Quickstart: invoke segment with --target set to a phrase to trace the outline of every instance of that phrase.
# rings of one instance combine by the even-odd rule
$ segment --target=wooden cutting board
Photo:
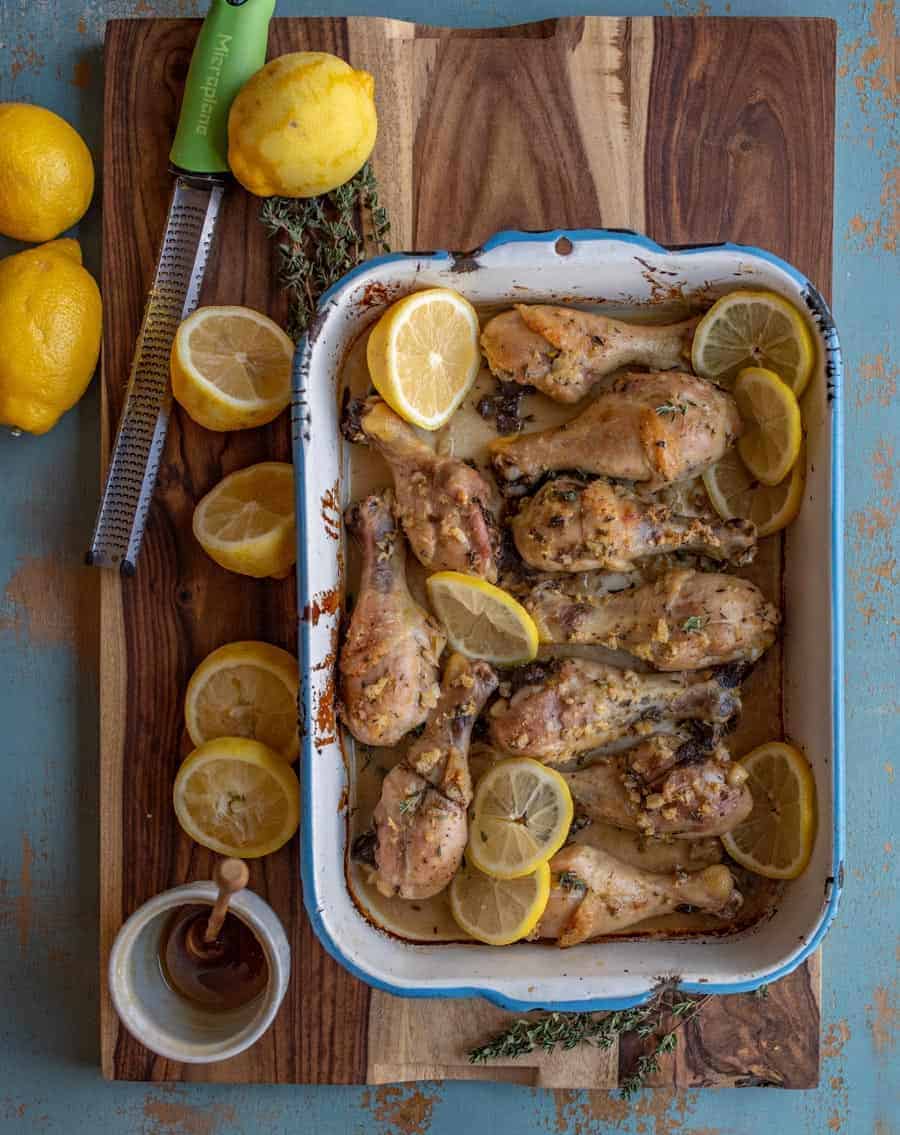
[[[276,19],[270,34],[270,56],[301,49],[332,50],[375,74],[380,122],[375,164],[397,248],[472,248],[498,228],[631,227],[666,243],[731,240],[767,247],[791,261],[829,293],[831,276],[835,24],[823,19],[563,19],[503,30],[447,30],[377,19]],[[190,672],[208,651],[229,640],[257,637],[293,649],[297,630],[294,582],[256,581],[229,574],[208,560],[190,535],[192,506],[223,475],[260,459],[290,459],[288,418],[260,430],[221,436],[206,432],[175,412],[136,578],[103,574],[101,617],[101,947],[104,972],[111,942],[123,919],[151,895],[186,880],[209,878],[212,857],[181,834],[171,808],[171,787],[177,764],[188,749],[180,706]],[[293,980],[274,1027],[249,1053],[219,1065],[183,1066],[154,1057],[120,1027],[105,990],[102,1008],[102,1072],[115,1079],[351,1083],[471,1076],[559,1087],[614,1088],[635,1057],[634,1047],[534,1057],[505,1066],[471,1068],[464,1053],[511,1017],[481,1001],[404,1001],[370,990],[343,971],[320,947],[303,914],[296,843],[252,866],[251,886],[270,901],[285,924],[293,950]],[[103,468],[120,411],[129,363],[164,224],[171,185],[166,161],[198,20],[110,21],[105,48]],[[715,999],[688,1029],[657,1082],[685,1086],[773,1083],[798,1088],[817,1084],[819,1057],[819,967],[815,958],[760,998],[741,996]],[[256,217],[258,203],[237,188],[229,194],[201,302],[243,303],[283,317],[284,303],[274,282],[272,253]]]

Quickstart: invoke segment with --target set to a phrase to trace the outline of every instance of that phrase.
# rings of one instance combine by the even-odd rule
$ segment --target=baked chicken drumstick
[[[677,569],[666,572],[653,582],[604,595],[580,594],[565,577],[537,584],[525,602],[545,643],[600,644],[625,651],[664,671],[697,669],[735,661],[755,662],[774,641],[779,619],[778,611],[752,582],[732,575]]]
[[[756,526],[740,517],[725,521],[678,515],[665,503],[648,503],[624,487],[601,479],[586,483],[575,478],[560,477],[544,485],[534,496],[526,500],[510,524],[518,552],[527,565],[543,572],[626,571],[640,558],[682,550],[703,554],[717,560],[743,564],[753,559],[756,547]]]
[[[491,444],[492,462],[499,481],[521,486],[531,484],[550,471],[573,470],[639,482],[652,489],[693,477],[720,459],[741,433],[742,425],[735,401],[728,393],[706,380],[680,371],[652,373],[628,372],[613,380],[581,413],[561,426],[508,438],[499,438]]]
[[[497,578],[496,556],[498,540],[496,519],[491,508],[492,490],[480,473],[459,459],[437,454],[380,398],[371,398],[364,402],[350,402],[342,423],[343,434],[351,441],[369,441],[385,459],[393,473],[396,515],[416,557],[429,570],[456,570],[480,576],[492,582]]]
[[[741,906],[742,899],[729,869],[721,864],[693,873],[655,874],[626,864],[598,848],[581,845],[569,845],[554,856],[550,863],[553,879],[549,902],[535,932],[535,937],[554,938],[561,947],[572,946],[592,938],[622,930],[635,923],[672,912],[684,905],[714,914],[724,919],[731,918]]]
[[[545,671],[508,697],[497,700],[489,712],[490,734],[494,746],[506,754],[531,757],[548,764],[557,764],[635,733],[659,733],[662,721],[700,720],[712,723],[726,723],[740,708],[740,695],[734,684],[734,673],[727,668],[672,674],[640,674],[586,659],[568,658],[537,669]]]
[[[445,889],[458,869],[468,840],[467,809],[473,795],[467,759],[472,727],[485,702],[497,685],[497,675],[485,661],[470,661],[454,653],[445,666],[438,703],[430,713],[422,735],[411,744],[404,759],[385,776],[381,797],[374,813],[376,885],[383,894],[410,899],[425,899]]]
[[[347,509],[344,521],[363,553],[359,594],[339,657],[340,715],[353,735],[363,743],[382,746],[395,745],[408,731],[423,723],[438,697],[439,658],[447,641],[438,623],[413,600],[406,583],[406,543],[393,518],[391,492],[371,496]]]
[[[621,367],[635,365],[661,370],[681,367],[690,355],[690,344],[698,319],[694,318],[671,325],[633,324],[576,309],[549,305],[517,305],[513,310],[501,313],[486,324],[480,341],[491,370],[500,380],[532,385],[556,401],[570,403],[578,402],[598,379]]]
[[[707,755],[698,757],[695,744],[676,734],[653,737],[624,752],[600,760],[586,768],[563,774],[580,809],[593,820],[648,836],[670,836],[693,839],[722,835],[742,823],[752,811],[753,798],[746,784],[748,774],[740,764],[733,763],[725,746],[717,743]]]

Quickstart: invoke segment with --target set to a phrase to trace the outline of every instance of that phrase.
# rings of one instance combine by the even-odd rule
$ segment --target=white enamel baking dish
[[[794,268],[764,250],[730,245],[667,249],[635,234],[594,230],[540,233],[503,232],[473,253],[398,254],[370,261],[349,274],[323,297],[317,318],[295,359],[293,416],[297,503],[302,735],[302,882],[307,912],[324,947],[345,967],[371,985],[405,996],[457,997],[480,995],[509,1008],[599,1009],[628,1007],[646,999],[661,975],[680,975],[682,989],[726,994],[750,990],[790,972],[819,944],[835,912],[843,877],[842,572],[841,354],[831,314],[815,287]],[[804,875],[789,887],[772,917],[735,936],[677,939],[642,938],[584,945],[566,951],[529,943],[500,949],[474,944],[411,944],[391,936],[369,923],[354,904],[344,878],[349,783],[334,724],[334,674],[339,618],[332,598],[342,592],[344,470],[336,390],[342,359],[353,339],[393,300],[409,291],[439,285],[456,288],[477,305],[515,301],[653,305],[664,312],[668,297],[701,293],[709,300],[736,288],[768,288],[783,294],[805,313],[818,344],[818,369],[803,400],[808,437],[808,476],[802,512],[786,533],[784,706],[786,734],[804,749],[814,767],[820,820],[812,861]]]

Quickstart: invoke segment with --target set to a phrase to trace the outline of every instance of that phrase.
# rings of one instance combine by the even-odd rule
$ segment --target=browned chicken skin
[[[424,722],[438,695],[438,661],[446,640],[439,624],[418,605],[408,591],[405,571],[406,545],[392,514],[392,496],[390,491],[369,497],[348,509],[345,520],[363,555],[359,594],[339,656],[340,715],[356,739],[366,744],[389,746],[398,742],[408,731]]]
[[[634,365],[663,370],[679,367],[690,357],[690,345],[698,319],[693,318],[671,325],[632,324],[605,316],[571,308],[549,305],[516,305],[515,309],[498,315],[487,324],[482,334],[481,343],[491,371],[502,380],[532,385],[556,401],[570,403],[580,400],[597,380],[621,367]]]
[[[601,760],[586,768],[563,774],[578,806],[591,819],[650,836],[672,836],[691,839],[722,835],[742,823],[752,811],[753,798],[746,784],[748,775],[741,765],[732,762],[727,749],[719,743],[709,754],[698,759],[695,747],[676,736],[655,736],[625,752]]]
[[[733,685],[733,674],[725,669],[718,674],[708,671],[671,674],[640,674],[586,659],[567,658],[545,668],[545,673],[512,694],[495,702],[490,711],[490,735],[494,746],[506,754],[528,756],[548,764],[559,764],[636,732],[654,733],[663,721],[700,720],[715,723],[726,723],[740,708],[740,695]]]
[[[682,550],[699,553],[718,560],[742,564],[751,561],[756,549],[756,528],[751,522],[737,518],[727,521],[677,515],[664,503],[648,503],[626,488],[601,479],[587,483],[574,478],[560,477],[544,485],[534,496],[526,500],[510,524],[519,555],[531,567],[543,572],[626,571],[640,558]]]
[[[774,641],[779,619],[778,611],[751,581],[729,575],[678,569],[666,572],[653,582],[605,595],[586,594],[571,590],[567,577],[538,584],[524,603],[536,622],[541,640],[552,643],[603,644],[611,649],[622,649],[664,671],[697,669],[735,661],[755,662]]]
[[[343,422],[344,435],[355,441],[366,440],[378,450],[390,466],[394,481],[396,514],[415,555],[428,570],[455,570],[480,576],[494,582],[497,577],[497,523],[491,507],[493,491],[479,472],[458,459],[436,454],[382,399],[372,398],[363,403],[351,403]]]
[[[493,466],[500,481],[523,486],[534,482],[549,471],[573,470],[639,482],[651,489],[692,478],[720,459],[741,433],[741,421],[733,397],[712,383],[687,373],[670,371],[654,373],[628,372],[612,381],[581,413],[563,425],[510,438],[499,438],[491,444]]]
[[[423,734],[412,743],[403,761],[386,776],[374,816],[377,844],[375,849],[376,885],[383,894],[410,899],[424,899],[445,889],[459,868],[468,838],[467,809],[473,795],[467,760],[472,727],[485,702],[497,685],[497,676],[488,664],[453,654],[445,666],[438,703],[429,715]]]
[[[696,873],[655,874],[625,864],[597,848],[570,844],[554,856],[550,864],[553,880],[549,902],[535,932],[535,937],[554,938],[561,947],[572,946],[587,940],[619,931],[646,919],[670,913],[683,906],[689,906],[728,919],[739,909],[742,899],[729,869],[723,865],[710,866]]]

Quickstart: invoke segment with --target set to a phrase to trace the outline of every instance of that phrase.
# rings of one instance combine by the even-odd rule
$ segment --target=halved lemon
[[[561,847],[567,837],[573,818],[573,801],[567,783],[558,772],[530,758],[511,758],[498,762],[480,778],[475,792],[466,857],[484,873],[499,879],[513,879],[532,872],[542,863],[546,863]]]
[[[801,446],[801,452],[788,477],[776,486],[764,485],[747,469],[736,449],[731,450],[718,462],[703,473],[703,481],[712,504],[718,514],[725,520],[738,517],[752,521],[756,525],[759,538],[770,535],[784,528],[795,519],[801,508],[805,481],[805,456]]]
[[[777,485],[785,478],[799,456],[802,440],[801,414],[797,400],[790,388],[772,371],[758,367],[750,367],[741,371],[737,377],[733,391],[743,425],[743,431],[737,443],[738,452],[750,472],[764,485]]]
[[[792,745],[781,742],[772,742],[756,747],[739,762],[749,774],[748,784],[754,800],[752,812],[740,826],[720,837],[728,854],[743,867],[768,878],[791,879],[798,877],[807,866],[812,852],[816,827],[816,794],[814,777],[805,756]]]
[[[730,387],[741,370],[750,366],[759,366],[775,371],[799,398],[810,378],[815,360],[813,340],[803,316],[784,298],[774,292],[745,290],[729,293],[716,301],[697,326],[692,343],[692,365],[697,374]]]
[[[185,721],[193,745],[198,746],[212,739],[225,736],[246,737],[261,741],[289,763],[297,759],[299,748],[297,697],[299,670],[296,658],[285,650],[264,642],[241,641],[225,645],[211,652],[195,670],[188,684],[185,700]]]
[[[427,430],[436,430],[450,418],[471,388],[480,369],[479,327],[477,315],[471,304],[457,292],[444,288],[434,288],[410,294],[391,306],[380,319],[370,335],[367,346],[367,361],[372,382],[385,401],[404,419]]]
[[[514,879],[494,879],[470,865],[462,867],[455,876],[450,887],[450,903],[453,916],[458,925],[472,937],[487,944],[499,946],[510,944],[528,935],[537,926],[549,899],[551,875],[549,864],[541,863],[533,873]]]
[[[264,461],[227,476],[197,504],[193,517],[193,531],[198,541],[211,558],[228,570],[258,578],[285,574],[296,560],[293,468],[290,463]]]
[[[170,364],[174,396],[192,418],[208,430],[225,431],[256,427],[270,422],[286,408],[290,400],[290,381],[294,344],[287,334],[267,316],[248,308],[236,306],[200,307],[180,325],[173,341]]]
[[[443,571],[431,575],[425,583],[432,608],[443,624],[452,649],[472,658],[482,659],[498,665],[514,665],[532,660],[537,654],[539,638],[535,623],[525,608],[506,591],[479,578],[452,571]]]
[[[173,802],[177,817],[184,831],[199,844],[223,855],[247,858],[257,858],[277,850],[293,836],[299,824],[299,781],[287,763],[261,742],[243,738],[226,737],[209,741],[194,750],[179,768],[173,791]]]

